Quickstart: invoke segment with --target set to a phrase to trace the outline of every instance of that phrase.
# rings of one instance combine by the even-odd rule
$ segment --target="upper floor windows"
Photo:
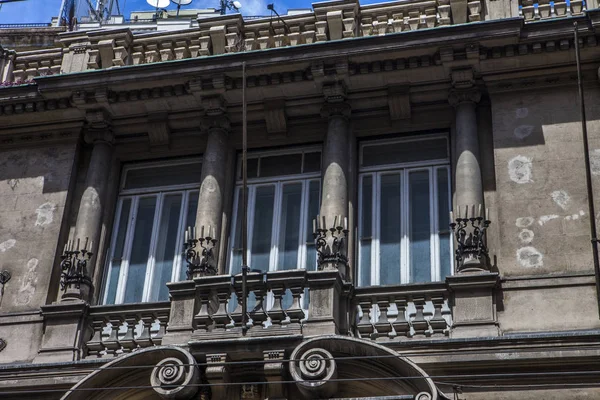
[[[365,143],[360,146],[359,190],[359,213],[358,284],[362,286],[435,281],[443,280],[451,271],[452,252],[448,216],[450,208],[449,154],[447,138],[443,136],[390,141],[384,140]]]
[[[181,255],[184,227],[194,225],[198,200],[198,190],[201,171],[201,164],[198,159],[167,163],[151,163],[127,166],[123,171],[112,238],[109,250],[108,265],[105,281],[103,304],[113,304],[168,300],[168,289],[165,283],[185,279],[185,266]]]
[[[320,202],[320,172],[321,154],[318,147],[284,152],[269,152],[248,156],[248,246],[247,255],[251,268],[266,271],[282,270],[302,268],[316,269],[316,254],[310,221],[318,214]],[[242,197],[240,181],[236,186],[233,224],[235,228],[231,243],[229,266],[232,275],[240,272],[242,263],[241,234]],[[238,178],[241,178],[241,168],[238,168]]]

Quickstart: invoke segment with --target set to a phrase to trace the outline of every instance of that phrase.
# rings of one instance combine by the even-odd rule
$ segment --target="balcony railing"
[[[576,15],[581,15],[586,8],[584,0],[572,0],[568,2],[564,0],[555,1],[547,0],[520,0],[520,10],[526,22],[529,22],[542,19],[557,18]]]
[[[356,336],[367,339],[378,340],[401,340],[425,338],[443,338],[448,335],[452,324],[451,312],[448,304],[449,296],[449,291],[445,283],[440,283],[355,288],[353,300],[356,309],[356,315],[354,329]]]
[[[110,358],[139,349],[161,344],[169,318],[170,302],[160,302],[158,303],[144,303],[96,306],[91,307],[89,318],[93,334],[90,340],[86,343],[87,357],[94,358]]]

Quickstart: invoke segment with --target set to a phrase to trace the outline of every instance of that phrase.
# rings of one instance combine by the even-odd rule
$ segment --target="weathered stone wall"
[[[46,303],[51,280],[56,280],[52,273],[57,253],[57,247],[67,204],[67,197],[74,170],[76,144],[61,144],[48,147],[25,148],[0,152],[0,270],[7,270],[12,274],[12,278],[5,286],[1,307],[3,313],[38,309],[42,305]]]
[[[503,277],[512,283],[505,284],[500,322],[503,332],[519,331],[561,330],[595,328],[599,326],[594,284],[584,160],[577,87],[574,82],[572,86],[522,92],[492,93],[492,114],[498,212],[498,236],[497,267]],[[600,114],[590,106],[599,100],[596,87],[587,88],[588,127],[593,155],[600,154]],[[595,175],[600,174],[599,164],[594,156],[593,169]],[[596,188],[600,187],[600,179],[595,179]]]

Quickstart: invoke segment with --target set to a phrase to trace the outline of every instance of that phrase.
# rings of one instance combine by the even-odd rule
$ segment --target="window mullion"
[[[406,169],[400,170],[401,180],[401,205],[400,203],[401,211],[401,283],[409,283],[411,278],[410,273],[410,240],[409,236],[410,220],[409,188],[408,177],[410,172]]]
[[[282,182],[277,182],[275,185],[275,189],[274,208],[272,224],[271,240],[270,257],[270,264],[268,268],[269,271],[276,271],[278,266],[279,240],[279,236],[280,224],[282,209],[282,196],[283,186]]]
[[[300,213],[298,245],[298,249],[297,268],[306,268],[306,249],[307,251],[306,242],[306,235],[308,219],[308,200],[310,181],[304,179],[301,183],[301,209]]]
[[[371,282],[372,285],[376,285],[380,284],[380,222],[381,210],[380,206],[381,174],[379,173],[373,174],[372,213],[372,248],[371,263],[372,267]]]
[[[437,184],[437,177],[434,172],[438,170],[430,166],[429,171],[430,217],[430,256],[431,278],[432,281],[439,281],[440,277],[439,245],[437,230],[438,226],[438,219]]]
[[[158,193],[156,197],[157,201],[155,209],[153,224],[153,229],[151,237],[146,268],[144,287],[142,297],[142,302],[150,301],[152,294],[152,284],[155,278],[156,253],[158,236],[160,228],[160,219],[162,212],[164,197],[164,193]]]
[[[250,266],[251,262],[253,237],[254,229],[255,200],[256,190],[256,186],[248,186],[248,196],[247,219],[246,227],[247,231],[247,248],[246,250],[247,262],[251,268],[254,266]],[[244,200],[242,198],[241,191],[240,190],[240,200]],[[241,232],[241,236],[242,238],[245,232]]]
[[[189,197],[193,191],[184,191],[182,194],[182,198],[180,210],[180,217],[178,225],[177,235],[174,254],[172,273],[171,281],[174,282],[179,281],[179,277],[181,276],[182,260],[181,256],[183,248],[183,234],[186,228],[184,225],[187,220],[188,216],[187,214],[188,210]]]
[[[133,241],[135,223],[137,218],[139,200],[139,196],[132,197],[131,211],[131,215],[129,219],[126,235],[125,244],[123,252],[123,257],[121,261],[121,269],[115,299],[115,304],[122,304],[124,301],[126,284],[128,276],[129,263],[129,259],[131,255],[131,249]]]
[[[103,297],[102,304],[106,304],[107,300],[108,293],[108,289],[110,286],[110,273],[113,267],[114,252],[116,247],[117,233],[120,227],[119,224],[121,216],[123,205],[124,198],[120,198],[118,201],[117,208],[113,225],[111,241],[108,257],[108,263],[104,263],[109,266],[104,270],[103,289]],[[121,261],[122,264],[122,258]]]

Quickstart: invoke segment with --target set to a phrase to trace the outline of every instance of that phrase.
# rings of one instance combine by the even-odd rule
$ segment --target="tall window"
[[[168,300],[168,289],[165,283],[185,279],[185,267],[181,255],[184,227],[195,225],[195,220],[198,201],[198,189],[201,171],[201,163],[198,159],[164,163],[151,163],[126,166],[123,171],[112,238],[109,251],[108,266],[106,275],[103,304],[131,303]]]
[[[248,246],[247,255],[250,268],[265,271],[286,270],[303,268],[315,270],[316,266],[316,254],[312,232],[312,219],[319,213],[321,154],[319,148],[310,148],[291,152],[271,152],[248,156]],[[230,270],[233,275],[241,272],[242,255],[241,228],[242,202],[241,181],[237,182],[233,223],[235,233],[231,241],[230,258]],[[241,179],[241,168],[238,168],[238,180]]]
[[[431,136],[367,142],[360,145],[359,196],[359,273],[358,282],[360,286],[436,281],[442,280],[451,273],[452,248],[449,227],[450,192],[448,142],[446,136]]]

